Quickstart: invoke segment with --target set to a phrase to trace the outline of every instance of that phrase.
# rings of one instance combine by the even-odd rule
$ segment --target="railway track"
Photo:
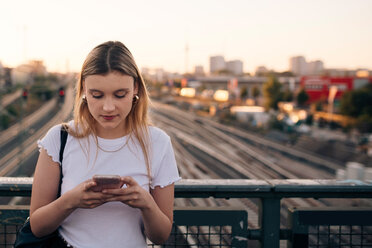
[[[155,124],[167,132],[171,137],[180,173],[183,178],[206,179],[222,178],[227,179],[292,179],[307,178],[328,179],[334,177],[333,171],[342,166],[330,161],[326,161],[322,158],[318,158],[300,151],[296,151],[287,147],[280,146],[275,143],[231,127],[225,126],[211,120],[188,113],[171,106],[155,102],[150,114]],[[230,206],[247,209],[248,215],[248,228],[258,228],[258,201],[254,199],[217,199],[211,198],[181,199],[177,198],[174,203],[179,206],[197,206],[201,207]],[[304,206],[322,207],[329,204],[325,201],[319,201],[312,199],[283,199],[281,208],[282,224],[286,224],[287,207]],[[8,175],[15,167],[8,165],[0,169],[0,175]],[[49,126],[60,122],[61,115],[50,120]],[[43,127],[34,135],[41,137],[41,132],[46,133]],[[323,163],[320,167],[316,165]]]
[[[155,124],[167,132],[171,136],[180,173],[183,178],[206,179],[220,178],[239,179],[328,179],[334,178],[334,171],[342,166],[327,160],[282,146],[234,128],[225,126],[213,121],[180,110],[174,107],[155,102],[151,117]],[[182,206],[232,206],[246,209],[248,213],[248,228],[258,228],[258,201],[250,199],[209,199],[176,199],[175,204]],[[313,207],[322,207],[330,205],[328,201],[320,201],[309,198],[292,198],[281,200],[281,224],[286,225],[287,208],[300,206]]]
[[[36,141],[45,135],[45,134],[52,126],[57,124],[66,119],[70,114],[72,110],[73,100],[73,90],[71,87],[66,90],[66,97],[65,102],[56,113],[52,111],[56,104],[56,99],[51,100],[45,105],[33,114],[29,116],[25,122],[26,122],[28,126],[32,124],[33,125],[46,116],[47,120],[42,126],[38,126],[32,134],[25,138],[21,144],[14,146],[9,150],[7,146],[12,140],[12,135],[13,129],[5,131],[7,135],[2,136],[1,142],[2,140],[1,147],[7,148],[7,152],[0,159],[0,176],[19,176],[15,172],[25,160],[37,151],[37,145]],[[19,129],[21,124],[15,124],[15,129]]]

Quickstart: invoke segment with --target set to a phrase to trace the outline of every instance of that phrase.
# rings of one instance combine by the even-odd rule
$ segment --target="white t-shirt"
[[[114,151],[121,147],[124,143],[129,142],[123,148],[116,152],[104,152],[97,148],[95,139],[92,135],[86,138],[80,139],[68,135],[63,157],[63,179],[61,187],[61,195],[96,174],[114,174],[133,177],[144,189],[148,190],[157,186],[164,187],[171,184],[180,179],[170,138],[165,132],[158,128],[149,126],[150,146],[150,156],[152,182],[150,186],[143,152],[137,140],[133,142],[127,136],[115,139],[104,139],[97,136],[99,146],[106,151]],[[77,209],[60,224],[59,233],[74,247],[80,248],[109,247],[147,247],[143,229],[142,217],[139,209],[130,207],[120,202],[110,202],[93,209]],[[50,129],[44,138],[38,141],[39,147],[45,149],[55,162],[59,162],[60,138],[61,125],[57,125]],[[74,127],[73,121],[68,126]]]

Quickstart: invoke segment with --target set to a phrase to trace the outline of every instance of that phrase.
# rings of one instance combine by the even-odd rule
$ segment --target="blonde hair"
[[[91,134],[97,137],[95,125],[96,121],[91,114],[88,108],[87,102],[83,98],[84,93],[83,86],[84,80],[91,75],[105,75],[111,72],[118,72],[133,77],[134,81],[134,85],[138,90],[138,99],[133,103],[132,108],[125,120],[125,132],[129,134],[130,139],[137,138],[143,152],[146,164],[148,176],[151,184],[151,169],[149,157],[149,140],[148,127],[150,124],[148,117],[148,106],[150,102],[145,83],[141,75],[132,55],[126,46],[122,43],[118,41],[109,41],[95,47],[88,55],[83,64],[79,78],[76,84],[76,92],[74,108],[74,117],[75,129],[69,128],[69,133],[75,137],[80,138],[84,138]]]

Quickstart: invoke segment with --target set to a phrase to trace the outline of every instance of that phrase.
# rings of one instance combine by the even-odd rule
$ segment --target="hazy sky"
[[[289,69],[289,56],[304,55],[308,61],[320,59],[324,62],[326,68],[372,68],[372,0],[211,0],[148,0],[103,0],[99,1],[65,0],[1,0],[0,5],[0,61],[3,65],[12,67],[31,59],[42,59],[49,71],[78,71],[88,52],[97,45],[108,40],[121,40],[132,52],[139,67],[162,68],[168,71],[184,72],[186,67],[186,59],[185,47],[187,42],[189,48],[188,57],[188,70],[192,71],[195,65],[203,65],[205,70],[209,70],[209,55],[224,55],[226,60],[240,59],[244,62],[244,71],[253,72],[257,66],[263,65],[270,69],[281,71]]]

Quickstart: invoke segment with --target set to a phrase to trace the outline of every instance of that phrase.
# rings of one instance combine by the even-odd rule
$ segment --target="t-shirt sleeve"
[[[169,136],[166,136],[166,138],[164,142],[164,149],[162,153],[161,152],[162,156],[158,163],[157,162],[154,166],[156,167],[152,170],[154,173],[152,178],[152,182],[150,186],[153,190],[156,186],[165,187],[181,179],[181,178],[178,171],[174,153],[171,142]]]
[[[53,127],[52,127],[43,138],[37,141],[38,147],[39,147],[39,151],[43,148],[52,159],[53,161],[58,163],[60,164],[59,158],[60,144],[60,135],[61,125],[57,125]]]

